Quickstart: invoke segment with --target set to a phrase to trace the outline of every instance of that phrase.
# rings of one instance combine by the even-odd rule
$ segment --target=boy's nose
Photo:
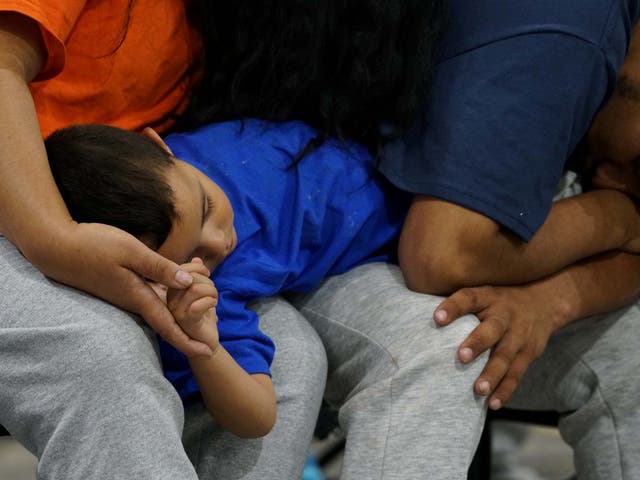
[[[227,245],[227,235],[225,235],[224,231],[220,229],[217,229],[214,234],[210,235],[206,246],[212,255],[216,256],[224,253]]]

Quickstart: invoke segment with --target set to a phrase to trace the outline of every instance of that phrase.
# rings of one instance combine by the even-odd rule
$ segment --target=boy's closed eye
[[[159,250],[161,254],[179,263],[183,263],[195,256],[200,257],[209,270],[212,270],[228,256],[235,247],[237,237],[233,223],[233,211],[227,196],[217,184],[199,170],[185,162],[175,158],[174,164],[166,170],[165,180],[173,192],[173,200],[177,214],[169,234]]]

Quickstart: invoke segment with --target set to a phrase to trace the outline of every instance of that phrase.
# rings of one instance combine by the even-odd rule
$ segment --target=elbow
[[[473,285],[474,275],[478,268],[474,259],[471,255],[453,253],[448,250],[443,252],[436,249],[401,249],[399,251],[399,265],[408,288],[416,292],[434,295],[448,295],[461,288]]]
[[[228,416],[223,417],[213,409],[207,408],[208,411],[222,427],[238,437],[245,439],[261,438],[271,432],[275,424],[277,415],[275,403],[258,411],[246,412],[237,416],[235,419]]]
[[[233,432],[239,437],[247,439],[258,438],[265,436],[270,433],[274,426],[276,420],[275,407],[272,412],[262,412],[254,422],[250,425],[238,432]]]
[[[400,236],[398,256],[401,269],[408,288],[417,292],[438,295],[446,295],[464,287],[477,286],[489,280],[496,263],[496,245],[501,234],[499,226],[492,220],[480,214],[452,203],[420,195],[414,201],[409,211]]]
[[[481,235],[473,236],[459,232],[452,234],[431,234],[422,236],[408,235],[403,231],[400,239],[398,255],[399,264],[408,288],[416,292],[435,295],[448,295],[461,288],[481,285],[486,279],[486,274],[491,268],[491,256],[482,247],[487,239]],[[431,232],[437,231],[435,227]]]
[[[265,436],[271,432],[275,424],[275,415],[272,419],[261,419],[250,425],[240,426],[229,428],[230,432],[239,437],[245,439],[253,439]]]
[[[477,285],[478,275],[484,271],[483,266],[488,260],[487,252],[481,247],[496,234],[497,226],[491,220],[477,213],[452,203],[426,196],[417,196],[411,206],[400,235],[398,259],[407,287],[417,292],[435,295],[446,295],[464,287]]]

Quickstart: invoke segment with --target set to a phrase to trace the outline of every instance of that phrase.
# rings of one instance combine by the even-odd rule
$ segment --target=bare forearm
[[[195,358],[190,359],[190,364],[200,388],[205,406],[218,423],[231,432],[241,437],[253,438],[267,434],[273,426],[276,416],[276,404],[274,391],[268,375],[250,375],[242,369],[221,345],[210,359]]]
[[[505,235],[499,236],[494,254],[496,265],[488,275],[492,275],[497,283],[520,283],[535,280],[556,272],[564,267],[597,254],[621,248],[633,239],[634,232],[628,227],[638,224],[639,215],[635,205],[626,195],[610,190],[599,190],[572,197],[555,203],[547,219],[535,236],[527,243],[514,241]]]
[[[29,256],[31,245],[38,239],[51,237],[42,233],[46,231],[51,232],[56,222],[70,221],[69,215],[56,187],[50,171],[32,98],[27,84],[39,71],[41,59],[38,42],[29,31],[33,26],[24,18],[3,13],[0,17],[0,42],[5,49],[0,48],[0,172],[0,231]]]
[[[616,310],[640,298],[640,255],[633,255],[620,252],[610,252],[595,256],[571,266],[545,279],[532,283],[529,287],[539,294],[538,298],[557,304],[558,317],[554,317],[556,324],[556,329],[581,318]]]
[[[0,231],[14,243],[23,248],[29,239],[33,240],[33,228],[40,228],[44,231],[57,220],[70,220],[68,213],[52,178],[33,105],[27,88],[22,84],[9,72],[0,70],[0,109],[3,113],[0,117],[0,167],[2,171],[0,178]]]
[[[399,251],[400,263],[410,288],[426,293],[447,294],[460,288],[487,284],[496,285],[520,284],[540,279],[580,260],[599,253],[619,248],[628,243],[637,233],[630,227],[638,225],[638,212],[632,201],[622,193],[608,190],[599,190],[560,201],[554,205],[546,221],[529,243],[524,242],[486,217],[459,206],[428,197],[414,201],[402,232]]]

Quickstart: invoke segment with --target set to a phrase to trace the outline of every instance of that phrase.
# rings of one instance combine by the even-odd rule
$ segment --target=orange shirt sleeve
[[[49,78],[59,73],[65,65],[65,43],[73,29],[78,18],[89,0],[0,0],[0,11],[9,11],[22,14],[36,21],[40,26],[47,53],[46,63],[37,79]]]
[[[38,4],[41,13],[46,9],[59,17],[54,21],[45,13],[46,21],[42,27],[51,41],[47,46],[49,53],[44,71],[29,86],[34,102],[43,137],[64,126],[80,123],[102,123],[138,131],[147,126],[166,132],[186,107],[193,87],[199,78],[202,61],[202,45],[198,31],[188,22],[184,0],[39,0],[0,0],[0,10],[10,3]]]

